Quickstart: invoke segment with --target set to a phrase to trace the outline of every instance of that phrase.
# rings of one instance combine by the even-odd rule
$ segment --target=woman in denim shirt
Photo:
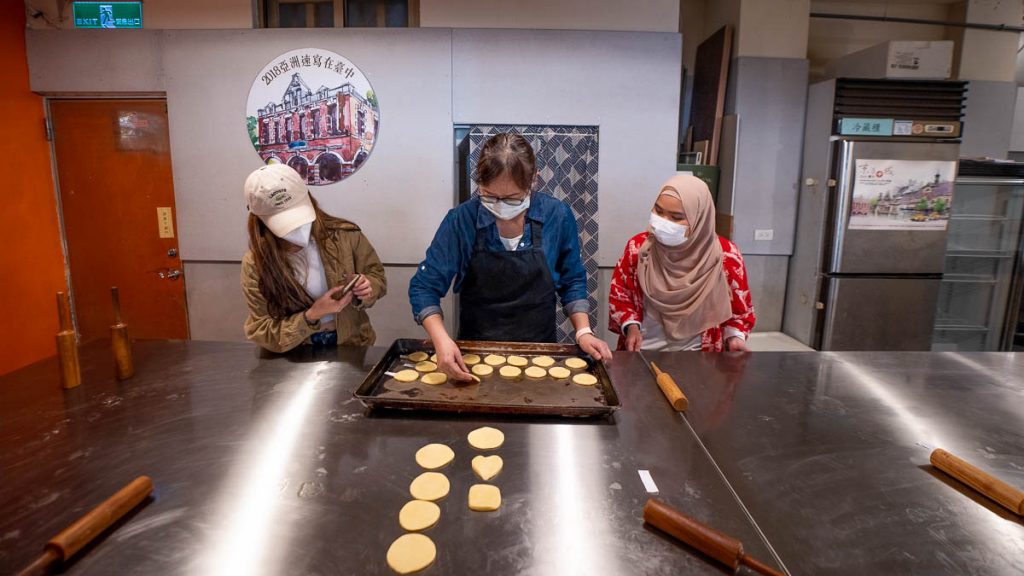
[[[578,346],[597,360],[609,360],[612,355],[606,343],[594,335],[589,325],[586,274],[582,263],[577,225],[569,206],[543,193],[530,193],[536,181],[535,155],[527,140],[518,134],[497,134],[484,143],[473,178],[479,186],[479,195],[448,211],[410,284],[409,295],[415,320],[424,327],[434,345],[440,369],[456,380],[467,381],[472,378],[453,339],[445,329],[439,303],[454,283],[454,291],[460,295],[459,339],[530,342],[554,342],[556,338],[555,312],[557,299],[574,325]]]

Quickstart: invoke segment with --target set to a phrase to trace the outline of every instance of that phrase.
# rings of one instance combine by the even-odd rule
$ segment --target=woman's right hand
[[[315,322],[327,315],[339,313],[352,302],[353,295],[352,291],[346,294],[337,301],[333,297],[335,294],[343,290],[344,286],[336,286],[328,291],[314,302],[314,303],[305,313],[306,318],[311,322]]]
[[[626,350],[628,351],[635,352],[639,351],[643,338],[642,333],[638,324],[630,324],[627,328],[627,334],[625,342]]]
[[[434,340],[435,353],[437,357],[438,369],[457,381],[472,381],[474,378],[465,364],[461,355],[459,348],[450,336],[445,336]]]

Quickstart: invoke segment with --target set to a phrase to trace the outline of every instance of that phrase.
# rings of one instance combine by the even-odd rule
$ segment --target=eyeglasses
[[[528,196],[521,198],[500,198],[478,194],[481,202],[492,205],[500,202],[509,206],[520,206],[525,202]]]

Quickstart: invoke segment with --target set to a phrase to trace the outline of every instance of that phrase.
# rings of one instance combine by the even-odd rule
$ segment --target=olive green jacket
[[[338,345],[369,346],[375,342],[376,336],[365,310],[386,294],[386,280],[384,268],[373,247],[357,225],[342,219],[330,217],[314,222],[312,234],[320,251],[328,286],[334,287],[342,284],[344,276],[349,273],[362,273],[373,287],[372,295],[361,303],[347,306],[335,319]],[[306,322],[302,310],[283,319],[275,319],[269,315],[266,301],[259,288],[259,281],[252,252],[248,251],[242,259],[241,282],[249,312],[243,328],[248,339],[273,352],[285,352],[303,343],[308,343],[310,335],[319,331],[318,323],[312,327]]]

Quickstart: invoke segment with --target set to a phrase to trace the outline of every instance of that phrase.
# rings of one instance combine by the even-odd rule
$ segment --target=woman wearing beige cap
[[[250,248],[243,258],[241,280],[249,311],[244,327],[247,338],[273,352],[284,352],[301,344],[370,346],[375,342],[375,335],[365,310],[386,293],[385,271],[372,245],[355,224],[324,213],[310,195],[305,181],[295,170],[283,164],[273,164],[256,169],[246,180],[244,190],[249,209],[248,228]]]
[[[743,259],[734,243],[715,234],[715,210],[708,186],[692,175],[677,175],[662,185],[650,214],[649,230],[632,237],[613,272],[609,296],[610,315],[609,329],[620,335],[618,346],[620,350],[661,350],[746,351],[745,341],[755,322]]]

